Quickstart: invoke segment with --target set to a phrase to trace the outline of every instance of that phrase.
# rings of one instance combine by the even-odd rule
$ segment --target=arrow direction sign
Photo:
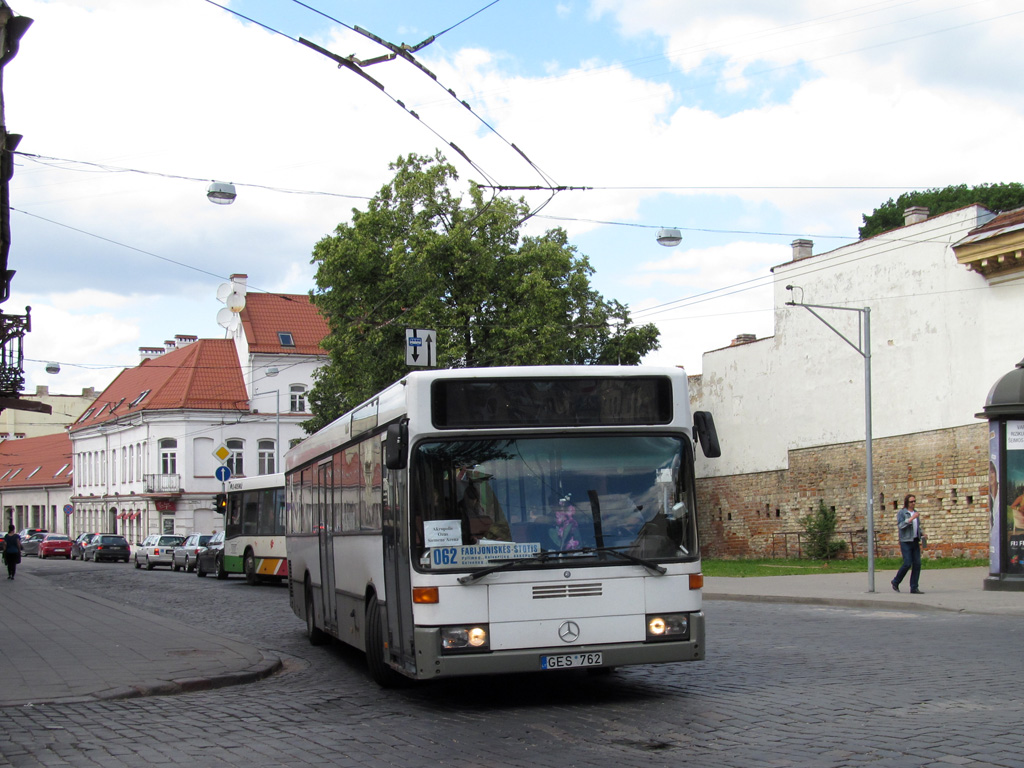
[[[427,367],[432,367],[436,365],[436,330],[406,328],[406,364],[410,366]]]

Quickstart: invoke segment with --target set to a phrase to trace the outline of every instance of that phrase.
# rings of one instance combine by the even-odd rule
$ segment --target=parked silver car
[[[22,541],[22,556],[36,556],[38,553],[38,548],[40,543],[47,534],[47,532],[43,531],[42,532],[34,533]]]
[[[193,533],[185,539],[184,543],[175,549],[172,556],[172,570],[177,571],[183,568],[187,572],[192,572],[195,568],[199,550],[205,548],[213,534]]]
[[[148,571],[159,565],[171,567],[173,563],[173,550],[184,543],[185,537],[177,534],[155,534],[149,536],[135,549],[134,556],[135,567],[140,569],[144,565]]]

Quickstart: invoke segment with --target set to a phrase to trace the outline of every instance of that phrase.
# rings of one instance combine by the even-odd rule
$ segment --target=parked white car
[[[144,565],[148,571],[159,565],[171,567],[173,563],[173,553],[176,547],[180,546],[184,543],[185,537],[180,535],[172,534],[153,534],[148,537],[135,549],[134,558],[135,567],[140,569]]]
[[[187,572],[192,572],[195,567],[199,550],[206,547],[213,534],[192,533],[183,544],[175,549],[172,558],[172,569],[178,572],[182,567]]]

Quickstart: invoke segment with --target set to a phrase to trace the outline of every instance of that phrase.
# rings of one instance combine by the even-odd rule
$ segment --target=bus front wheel
[[[251,586],[258,585],[259,579],[256,570],[256,566],[254,554],[251,550],[246,550],[243,563],[244,573],[247,584]]]
[[[371,678],[380,686],[386,688],[398,687],[408,682],[405,677],[398,673],[386,663],[381,612],[379,603],[375,595],[371,595],[367,606],[365,619],[366,635],[366,653],[368,668]]]
[[[315,621],[315,614],[312,589],[308,581],[305,587],[305,606],[306,628],[306,634],[310,644],[315,646],[324,644],[328,638],[325,632],[317,627]]]

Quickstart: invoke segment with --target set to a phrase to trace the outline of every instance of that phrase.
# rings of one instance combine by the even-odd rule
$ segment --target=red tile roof
[[[330,333],[326,321],[317,308],[312,304],[308,295],[296,294],[273,294],[247,293],[246,305],[239,315],[249,346],[249,353],[327,355],[320,342]],[[283,346],[278,333],[290,333],[295,346]]]
[[[145,360],[137,367],[125,370],[109,385],[71,428],[72,432],[90,426],[143,411],[181,409],[248,411],[248,397],[240,368],[235,345],[232,340],[201,339],[155,358]]]
[[[70,486],[72,482],[72,449],[70,437],[65,431],[57,434],[28,438],[0,441],[0,490],[9,490],[42,486]]]

